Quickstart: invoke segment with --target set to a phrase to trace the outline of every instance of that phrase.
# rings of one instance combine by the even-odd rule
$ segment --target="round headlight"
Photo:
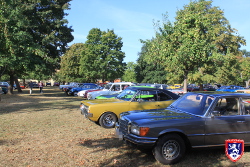
[[[136,135],[140,135],[140,127],[136,125],[131,125],[130,132]]]

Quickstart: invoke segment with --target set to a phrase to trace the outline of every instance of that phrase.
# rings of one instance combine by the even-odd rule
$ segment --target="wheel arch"
[[[98,125],[99,123],[99,122],[103,114],[111,113],[115,115],[118,121],[118,117],[117,114],[111,111],[105,111],[101,113],[97,121]]]
[[[182,131],[178,129],[169,129],[164,131],[163,131],[159,134],[157,142],[160,138],[161,138],[166,135],[172,134],[176,134],[180,136],[183,140],[186,146],[186,148],[191,149],[191,145],[189,140],[186,134]]]

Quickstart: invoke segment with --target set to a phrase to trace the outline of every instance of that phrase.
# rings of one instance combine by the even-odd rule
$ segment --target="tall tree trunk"
[[[188,77],[188,71],[185,71],[184,75],[184,79],[183,88],[184,93],[187,93]]]
[[[199,91],[203,91],[203,84],[199,84]]]
[[[9,73],[10,79],[10,85],[8,89],[8,94],[13,94],[13,90],[14,80],[14,76],[12,72],[10,75]]]
[[[18,78],[16,77],[14,77],[14,80],[16,84],[18,91],[18,93],[22,93],[22,90],[18,81]]]
[[[250,79],[247,81],[245,81],[246,85],[246,88],[249,88]]]

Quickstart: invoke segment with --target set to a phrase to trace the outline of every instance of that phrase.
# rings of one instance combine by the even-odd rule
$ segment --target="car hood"
[[[167,108],[165,109],[156,109],[146,110],[130,111],[122,113],[121,116],[124,116],[130,120],[130,121],[135,122],[139,121],[140,122],[146,122],[148,123],[154,121],[166,120],[181,119],[188,119],[196,117],[196,116],[186,113],[182,112],[172,109]]]
[[[101,99],[87,100],[81,101],[81,103],[88,106],[93,105],[99,104],[112,103],[122,103],[127,102],[127,101],[116,99],[112,99],[114,98],[110,99]]]

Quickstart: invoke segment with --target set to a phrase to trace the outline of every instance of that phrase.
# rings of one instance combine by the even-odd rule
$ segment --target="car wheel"
[[[153,151],[155,159],[159,161],[161,163],[165,165],[172,164],[176,163],[180,161],[184,155],[186,150],[186,146],[183,139],[177,134],[167,134],[159,139],[154,148]]]
[[[117,121],[117,117],[114,113],[108,112],[109,113],[105,113],[100,117],[99,122],[100,125],[105,128],[114,128],[115,124]]]
[[[73,93],[74,96],[79,96],[77,94],[79,93],[76,91],[74,92]]]
[[[87,96],[87,100],[91,100],[91,96]]]

